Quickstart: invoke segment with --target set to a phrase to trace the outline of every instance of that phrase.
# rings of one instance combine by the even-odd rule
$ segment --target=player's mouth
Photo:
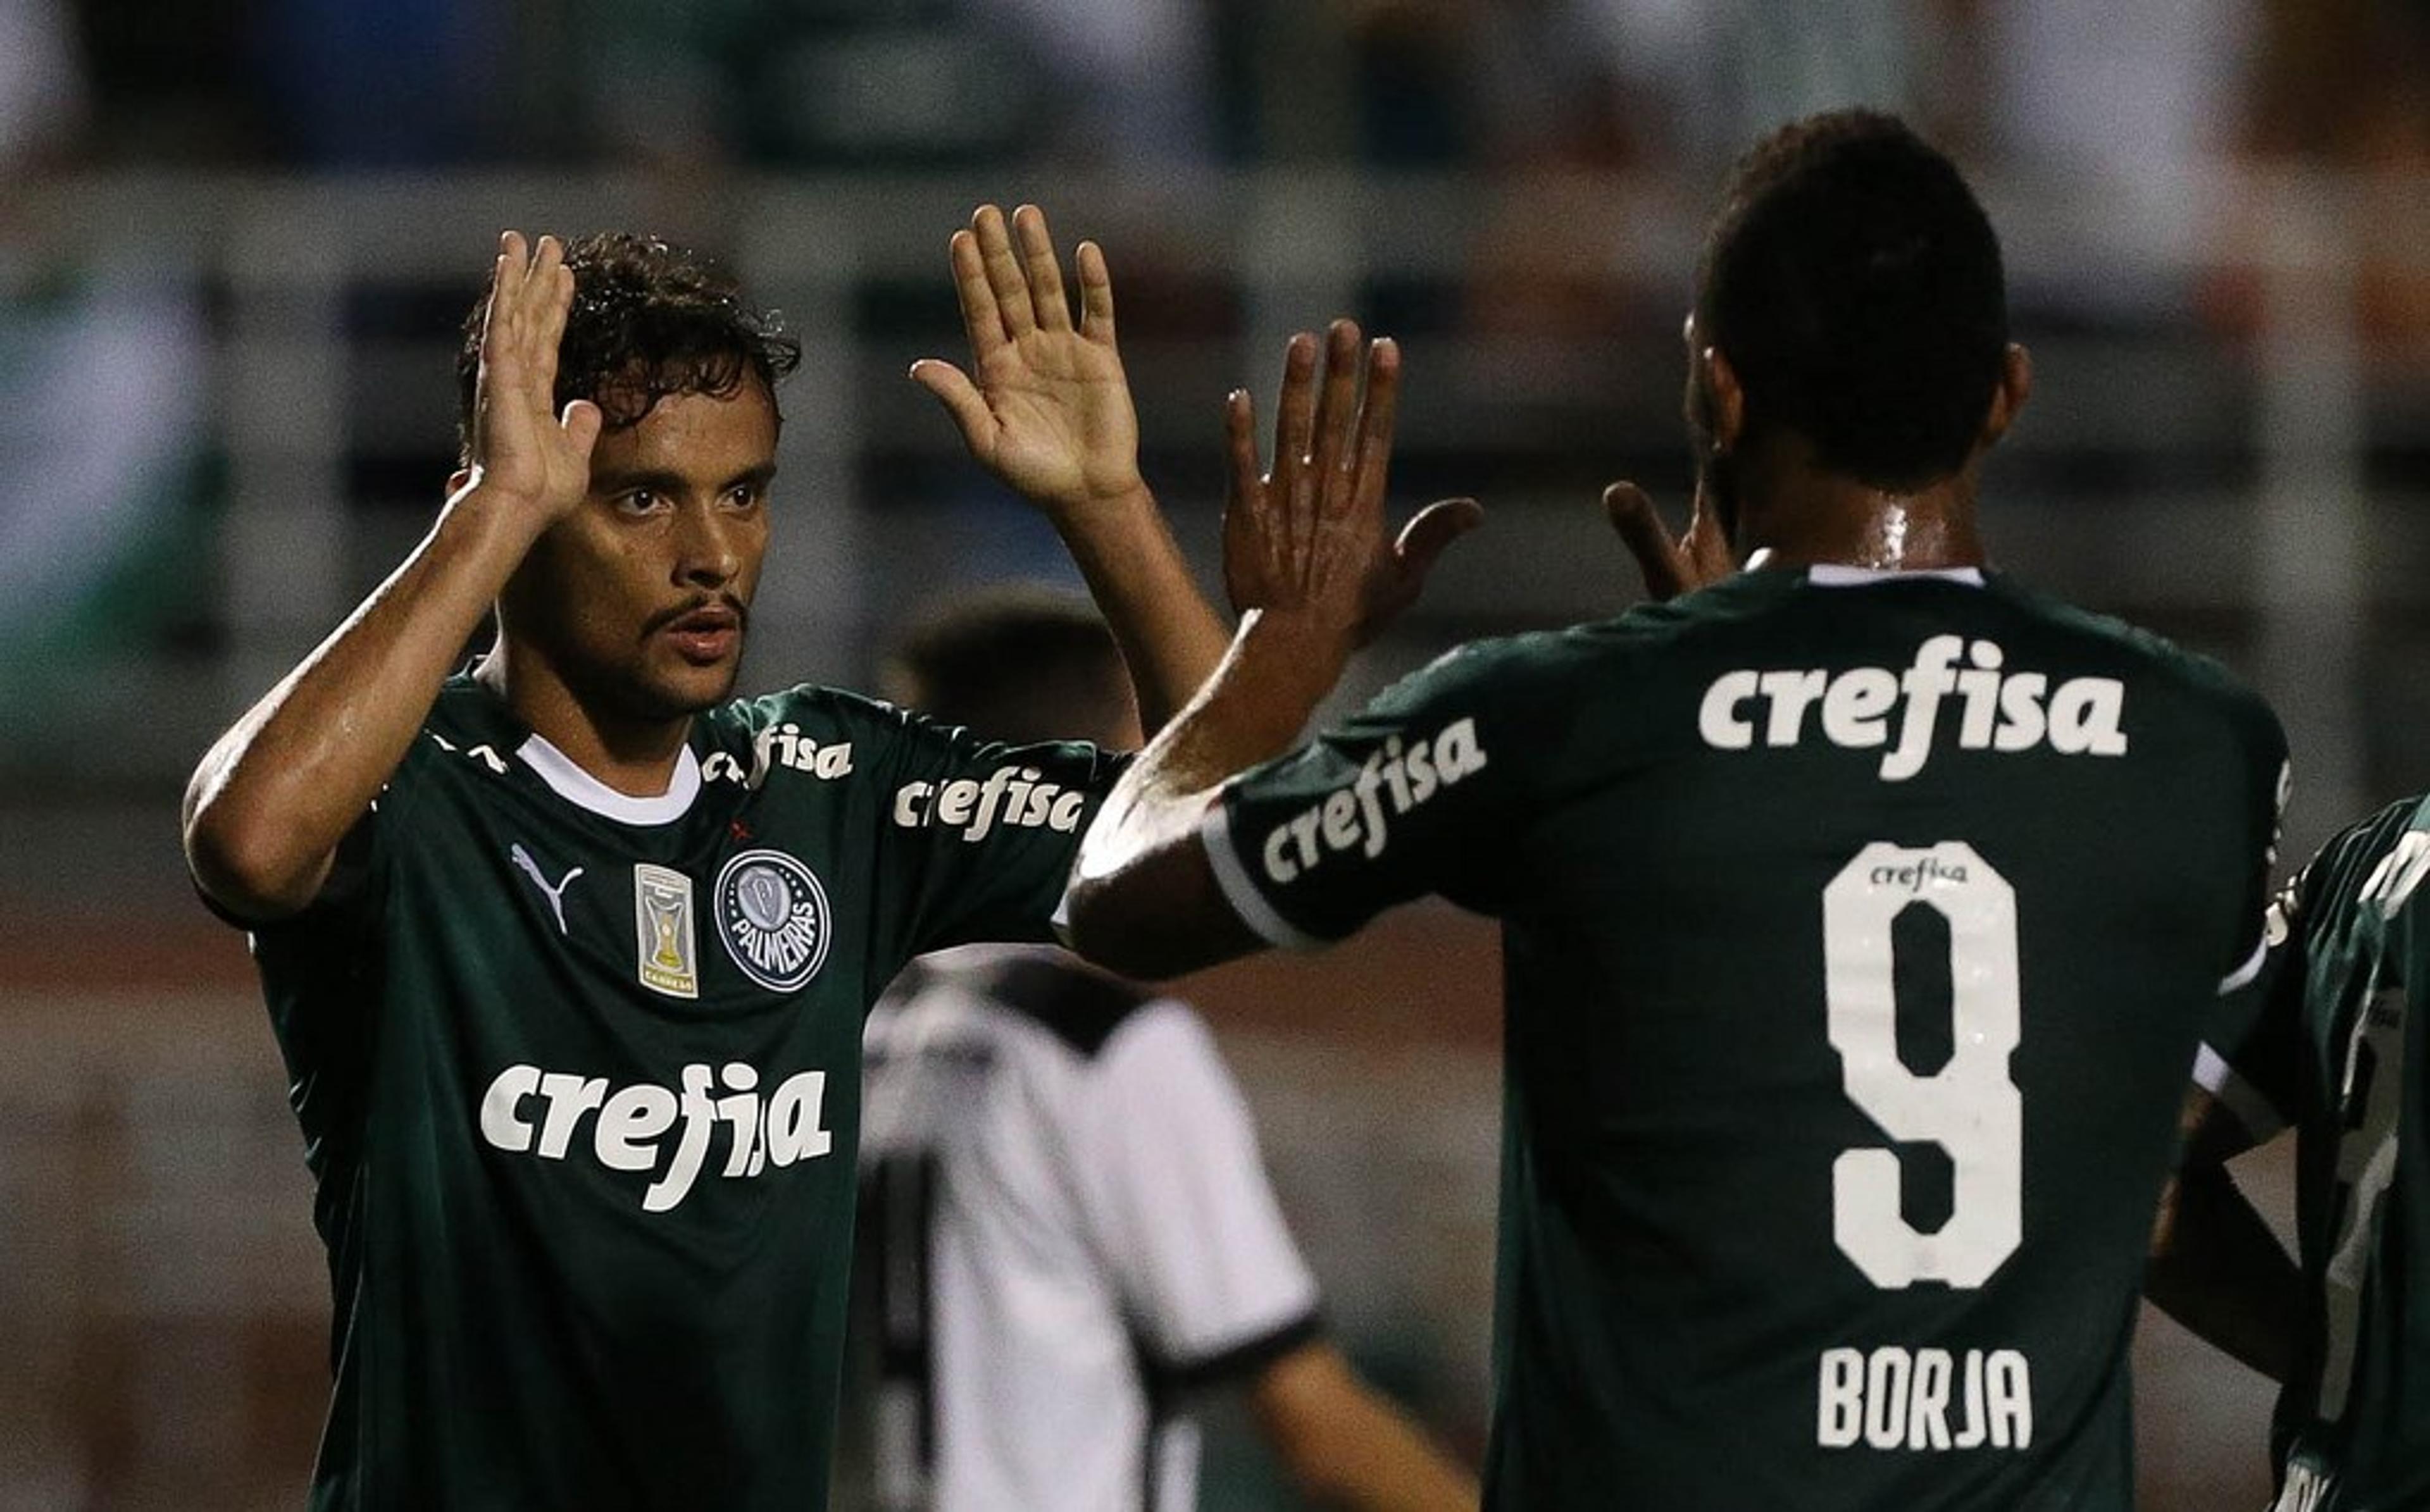
[[[668,620],[661,630],[680,656],[695,666],[708,667],[733,658],[739,648],[745,618],[739,606],[731,603],[705,606],[679,611]]]

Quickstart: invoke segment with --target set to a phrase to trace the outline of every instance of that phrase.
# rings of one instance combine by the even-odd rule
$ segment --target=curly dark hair
[[[566,258],[576,288],[560,346],[554,398],[558,409],[575,397],[599,403],[609,430],[639,424],[662,398],[682,393],[729,398],[755,374],[774,403],[777,381],[796,370],[801,343],[784,331],[778,315],[746,307],[733,280],[707,259],[658,239],[621,231],[585,236],[567,244]],[[469,458],[482,333],[488,303],[486,293],[468,315],[457,364],[459,452]]]
[[[1805,118],[1764,138],[1739,161],[1706,239],[1695,314],[1702,337],[1726,355],[1743,386],[1748,427],[1779,426],[1810,440],[1824,466],[1876,487],[1907,488],[1956,472],[1971,453],[2003,368],[2008,326],[2001,252],[1989,219],[1954,164],[1892,115],[1851,108]]]

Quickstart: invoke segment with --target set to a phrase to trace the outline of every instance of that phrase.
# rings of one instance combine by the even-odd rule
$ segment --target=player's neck
[[[633,797],[657,797],[669,791],[690,730],[691,717],[654,718],[600,709],[580,697],[542,655],[504,640],[474,667],[474,676],[497,694],[523,723],[593,778],[613,790]]]
[[[1734,545],[1741,561],[1764,551],[1767,566],[1790,567],[1834,564],[1881,571],[1927,571],[1983,566],[1986,558],[1974,509],[1974,473],[1972,467],[1914,490],[1893,490],[1793,462],[1774,468],[1750,468],[1740,481]]]

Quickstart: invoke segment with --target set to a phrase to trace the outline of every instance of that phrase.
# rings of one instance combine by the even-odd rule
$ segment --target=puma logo
[[[570,870],[558,883],[552,887],[538,864],[522,843],[517,842],[510,847],[510,859],[525,872],[547,899],[562,937],[567,933],[562,899],[565,889],[585,872],[579,865]]]

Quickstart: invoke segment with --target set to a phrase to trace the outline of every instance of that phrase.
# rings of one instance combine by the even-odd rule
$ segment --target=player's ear
[[[1702,423],[1707,445],[1715,456],[1726,456],[1735,450],[1743,433],[1743,390],[1728,358],[1718,347],[1708,345],[1699,348],[1693,357],[1694,377],[1691,386],[1703,408]]]
[[[452,498],[462,490],[471,480],[471,470],[465,466],[460,466],[452,472],[447,480],[445,497]]]
[[[2029,352],[2022,344],[2011,342],[2004,352],[2001,374],[1995,386],[1977,444],[1979,448],[1989,448],[2003,437],[2030,395],[2032,385],[2032,366]]]

